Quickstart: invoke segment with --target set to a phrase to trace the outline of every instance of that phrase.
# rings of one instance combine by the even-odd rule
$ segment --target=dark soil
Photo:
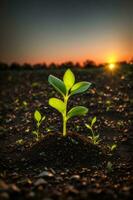
[[[70,134],[69,133],[67,137],[64,137],[61,135],[53,133],[48,135],[44,137],[44,139],[39,142],[30,149],[30,152],[26,152],[25,156],[29,163],[30,164],[38,167],[40,165],[54,168],[55,169],[62,169],[67,168],[72,169],[78,167],[83,167],[100,166],[100,165],[104,160],[105,162],[105,156],[102,152],[100,148],[97,146],[92,144],[87,137],[77,134]],[[54,164],[53,166],[53,162],[54,160]]]
[[[124,69],[124,67],[113,74],[101,69],[74,70],[77,81],[89,81],[93,83],[93,87],[86,93],[72,97],[69,104],[69,108],[76,105],[83,105],[89,108],[89,113],[84,117],[76,117],[67,123],[68,134],[66,138],[62,137],[62,122],[61,117],[58,112],[48,106],[48,99],[55,96],[60,97],[48,84],[47,79],[50,73],[61,78],[63,74],[63,70],[40,70],[0,71],[0,97],[0,119],[1,123],[0,130],[0,200],[10,199],[26,200],[31,199],[35,200],[39,199],[44,200],[62,199],[67,200],[75,199],[80,200],[106,199],[113,200],[125,200],[132,199],[133,189],[133,130],[132,126],[133,110],[133,92],[132,94],[133,82],[132,78],[133,72],[132,67]],[[42,138],[37,142],[32,132],[35,128],[33,117],[34,109],[38,109],[46,118],[41,127]],[[93,116],[97,116],[97,121],[95,125],[95,132],[100,134],[101,141],[99,145],[93,145],[88,138],[89,132],[85,125]],[[117,149],[111,152],[107,146],[115,143],[117,144]],[[112,165],[112,168],[107,167],[110,161]]]

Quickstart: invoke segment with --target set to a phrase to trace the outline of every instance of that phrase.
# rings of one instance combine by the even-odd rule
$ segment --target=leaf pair
[[[46,117],[44,115],[43,118],[41,114],[37,109],[34,113],[34,119],[36,120],[38,127],[42,121],[45,120]]]
[[[65,111],[66,107],[65,103],[61,100],[56,98],[51,98],[49,101],[49,105],[56,109],[57,110],[63,115]],[[82,106],[78,106],[74,107],[68,112],[66,118],[67,116],[67,120],[75,116],[80,115],[85,115],[88,111],[88,109]]]
[[[85,124],[85,125],[88,129],[92,130],[93,125],[94,125],[97,120],[96,116],[92,119],[91,124]]]
[[[45,119],[47,117],[43,116],[43,118],[41,114],[38,110],[35,110],[34,115],[34,119],[36,123],[36,130],[32,131],[33,134],[36,135],[36,139],[39,140],[39,137],[41,134],[39,130],[41,124]]]
[[[89,82],[84,82],[86,81],[76,83],[77,84],[74,84],[75,82],[75,77],[71,70],[69,68],[65,73],[63,77],[63,81],[52,75],[49,76],[48,80],[51,85],[59,92],[63,95],[61,96],[66,96],[66,94],[69,94],[70,96],[76,94],[85,92],[91,85],[91,83]]]
[[[93,131],[93,126],[97,120],[97,119],[95,116],[91,121],[91,123],[89,124],[85,124],[85,125],[91,132],[91,136],[89,136],[89,137],[93,143],[94,144],[100,144],[98,143],[102,140],[99,139],[100,135],[99,134],[95,134],[94,129]]]

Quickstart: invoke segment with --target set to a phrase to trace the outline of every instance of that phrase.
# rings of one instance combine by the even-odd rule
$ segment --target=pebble
[[[78,175],[73,175],[72,174],[71,179],[75,180],[79,180],[80,178],[80,176]]]
[[[38,176],[39,177],[53,177],[54,176],[53,173],[46,171],[41,172]]]
[[[46,185],[47,183],[47,181],[42,178],[39,178],[34,184],[35,186]]]

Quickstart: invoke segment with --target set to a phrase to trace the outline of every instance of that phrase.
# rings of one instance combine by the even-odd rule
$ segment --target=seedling
[[[106,110],[107,112],[110,111],[111,105],[111,101],[109,100],[106,101],[106,107],[107,105]]]
[[[108,145],[108,147],[112,153],[115,149],[116,151],[117,145],[118,144],[111,144],[113,145]]]
[[[25,101],[23,101],[22,104],[24,107],[27,107],[28,103]]]
[[[97,119],[95,116],[91,121],[91,123],[89,124],[86,123],[85,125],[91,132],[91,136],[89,136],[89,137],[93,143],[94,144],[100,144],[98,143],[102,140],[99,139],[100,135],[95,133],[93,127],[94,124],[96,123]]]
[[[23,145],[24,144],[24,140],[22,139],[20,139],[16,141],[16,144]]]
[[[67,134],[67,122],[70,118],[81,115],[85,115],[88,111],[89,110],[85,107],[81,106],[76,106],[72,108],[67,112],[67,107],[69,98],[73,95],[85,92],[91,85],[91,84],[92,83],[83,81],[84,82],[79,82],[75,84],[75,77],[73,73],[69,68],[65,73],[63,77],[63,81],[59,79],[52,75],[51,74],[48,78],[49,83],[53,86],[55,90],[59,92],[62,96],[63,98],[63,102],[61,99],[55,98],[50,98],[49,101],[49,105],[57,110],[62,114],[63,122],[63,136],[66,136]]]
[[[38,142],[40,135],[41,137],[41,134],[39,130],[40,128],[40,126],[45,119],[47,117],[43,116],[43,118],[41,114],[37,109],[34,113],[34,119],[36,123],[36,130],[32,131],[33,134],[36,135],[36,139]]]
[[[106,167],[107,172],[109,173],[113,172],[113,165],[109,160]]]

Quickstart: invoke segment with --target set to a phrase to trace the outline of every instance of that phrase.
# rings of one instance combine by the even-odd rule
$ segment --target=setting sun
[[[115,68],[115,63],[110,63],[109,65],[109,69],[112,70]]]

